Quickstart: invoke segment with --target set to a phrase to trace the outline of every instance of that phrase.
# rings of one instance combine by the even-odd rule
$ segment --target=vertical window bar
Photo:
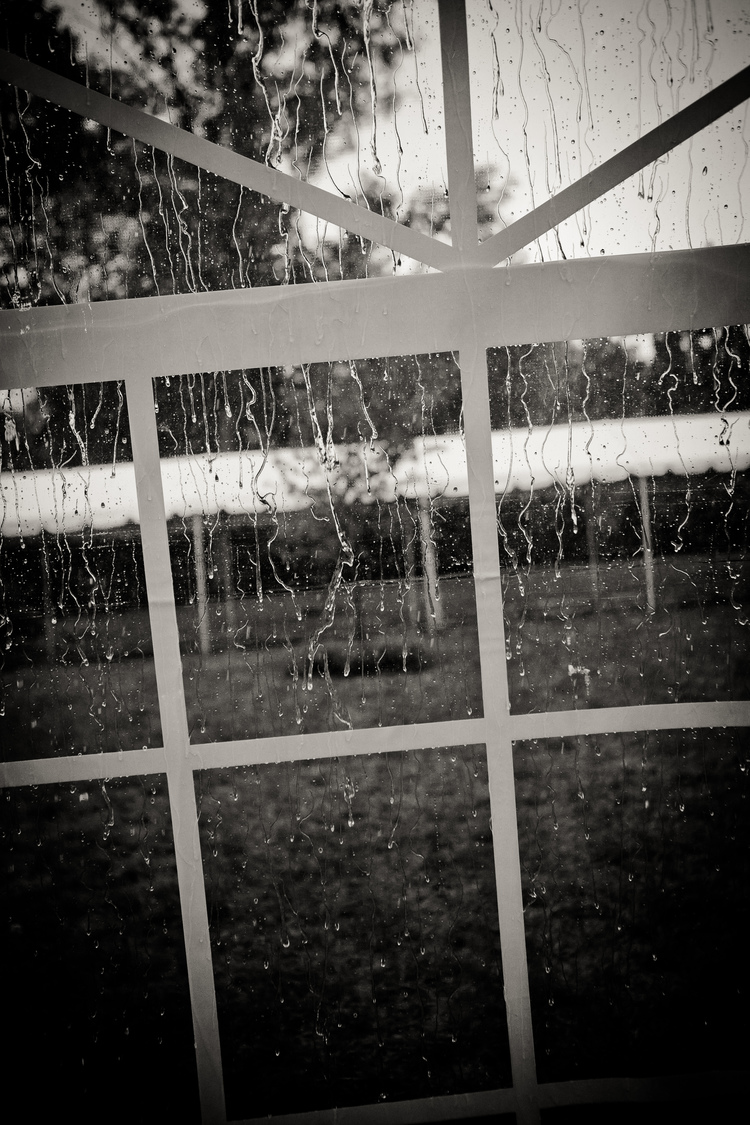
[[[473,153],[470,89],[470,78],[465,4],[463,0],[439,0],[440,33],[450,213],[452,244],[461,253],[456,258],[456,266],[476,254],[478,247],[476,190]]]
[[[129,416],[138,422],[132,425],[132,444],[141,527],[142,548],[154,654],[158,696],[167,765],[168,786],[195,1039],[203,1125],[224,1125],[226,1115],[210,940],[192,769],[189,760],[189,743],[175,602],[173,590],[153,393],[150,379],[126,380]]]
[[[536,1095],[536,1073],[527,970],[520,862],[517,828],[502,599],[496,524],[486,348],[480,326],[474,323],[459,347],[469,485],[469,496],[484,712],[487,729],[487,757],[504,984],[518,1125],[536,1125],[540,1119]],[[440,28],[452,240],[464,262],[477,252],[477,214],[465,0],[439,0]]]
[[[502,595],[496,518],[487,368],[484,335],[479,324],[470,324],[460,352],[469,489],[469,496],[483,700],[486,729],[487,759],[504,985],[518,1125],[539,1125],[536,1072],[527,969],[520,860],[518,840]]]

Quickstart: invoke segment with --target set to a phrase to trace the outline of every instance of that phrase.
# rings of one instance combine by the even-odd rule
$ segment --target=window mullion
[[[631,731],[683,729],[695,729],[719,727],[750,726],[750,702],[734,700],[640,705],[520,714],[509,717],[513,738],[519,740],[553,737],[558,738]]]
[[[476,254],[478,244],[477,225],[477,206],[473,148],[470,89],[470,78],[465,5],[463,0],[439,0],[440,31],[448,177],[452,243],[462,256],[456,259],[456,266]]]
[[[539,1121],[536,1099],[536,1073],[527,966],[512,751],[512,734],[509,718],[509,695],[496,517],[486,354],[482,332],[472,324],[460,350],[466,448],[469,468],[469,496],[487,756],[503,973],[513,1079],[519,1125],[534,1125]]]
[[[141,537],[160,714],[167,769],[170,808],[192,1010],[203,1125],[221,1125],[226,1119],[217,1014],[205,889],[187,721],[177,621],[172,579],[153,394],[150,380],[126,380],[129,417],[133,419],[132,442],[141,529]]]
[[[249,366],[304,363],[453,350],[470,315],[483,318],[488,345],[589,338],[743,323],[749,319],[746,277],[750,268],[750,244],[521,265],[501,269],[473,268],[437,274],[355,280],[314,285],[217,291],[0,312],[0,360],[4,387],[45,386],[129,377],[149,380],[156,371],[160,377]]]

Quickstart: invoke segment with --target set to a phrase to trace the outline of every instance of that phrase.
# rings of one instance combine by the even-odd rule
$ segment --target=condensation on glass
[[[234,1118],[461,1093],[511,1084],[501,969],[485,749],[480,745],[238,768],[231,771],[205,770],[196,778],[228,1113]]]
[[[9,1075],[37,1075],[18,1088],[16,1104],[25,1120],[56,1120],[62,1106],[122,1123],[129,1121],[199,1121],[195,1054],[170,817],[164,776],[147,777],[25,787],[5,791],[2,804],[4,886],[3,943],[6,962],[5,1009],[12,1033],[6,1037],[3,1061]]]
[[[750,27],[745,9],[734,0],[672,0],[664,5],[625,0],[615,5],[599,2],[499,5],[491,0],[470,0],[467,4],[479,230],[482,240],[503,229],[744,68],[750,55]],[[595,255],[661,251],[740,242],[749,237],[750,180],[748,108],[746,102],[587,207],[514,257],[514,261],[549,260]]]
[[[746,950],[749,916],[748,729],[716,729],[613,734],[515,743],[514,758],[532,1008],[538,1072],[541,1081],[740,1070],[746,1066],[745,1044],[740,1033],[749,983]]]
[[[10,28],[8,49],[63,76],[151,113],[199,136],[430,235],[450,229],[443,137],[436,2],[340,5],[320,1],[288,5],[280,18],[277,5],[188,6],[171,12],[98,10],[57,14],[44,10]],[[0,184],[0,300],[5,308],[331,280],[415,271],[423,267],[315,217],[202,170],[43,99],[0,83],[0,143],[7,173]]]
[[[502,566],[508,666],[512,706],[518,712],[748,697],[750,658],[748,639],[748,500],[750,457],[750,347],[746,325],[652,335],[499,348],[488,350],[500,554]]]
[[[154,381],[162,467],[191,739],[203,741],[462,718],[482,712],[463,435],[460,429],[460,372],[451,353],[201,374]]]
[[[0,623],[2,647],[0,654],[0,742],[5,760],[145,748],[160,744],[161,737],[127,410],[122,384],[104,383],[0,391],[2,466],[0,477]]]

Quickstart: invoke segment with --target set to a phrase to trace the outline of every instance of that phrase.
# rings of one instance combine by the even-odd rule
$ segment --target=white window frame
[[[750,245],[491,268],[750,96],[749,67],[496,236],[478,245],[466,23],[463,0],[440,0],[440,26],[453,245],[449,246],[222,148],[0,51],[0,72],[6,80],[197,165],[439,269],[439,273],[298,286],[235,290],[12,311],[0,314],[0,384],[7,388],[122,379],[127,393],[163,745],[158,749],[13,762],[0,766],[0,785],[23,786],[151,774],[167,775],[196,1046],[202,1118],[205,1125],[224,1125],[226,1118],[215,991],[194,788],[195,770],[292,760],[482,743],[487,752],[500,933],[513,1085],[498,1091],[273,1117],[279,1125],[418,1122],[515,1111],[519,1125],[538,1123],[540,1108],[557,1105],[644,1099],[654,1096],[654,1080],[608,1079],[538,1084],[529,998],[513,768],[513,744],[516,740],[625,731],[750,726],[750,702],[680,703],[510,715],[492,456],[486,351],[491,346],[692,329],[750,321]],[[151,379],[203,371],[446,351],[457,353],[461,372],[484,716],[453,721],[202,744],[189,741]],[[685,1094],[683,1079],[672,1079],[675,1096]]]

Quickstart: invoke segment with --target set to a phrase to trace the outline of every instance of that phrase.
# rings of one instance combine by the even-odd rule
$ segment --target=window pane
[[[202,772],[200,779],[199,807],[229,1118],[299,1111],[495,1088],[510,1084],[484,747],[462,747]]]
[[[10,50],[86,87],[147,111],[195,135],[427,233],[440,233],[448,222],[436,3],[336,5],[329,0],[281,5],[161,5],[137,1],[124,9],[64,6],[53,13],[30,1],[8,29]],[[40,98],[4,84],[0,93],[0,139],[7,173],[0,184],[0,301],[7,308],[73,301],[91,301],[412,271],[422,267],[299,210],[287,207]]]
[[[127,410],[122,387],[118,382],[8,391],[0,390],[0,406],[3,415],[0,532],[0,623],[2,630],[0,740],[6,760],[151,747],[161,741]]]
[[[25,1120],[61,1120],[68,1110],[76,1120],[95,1112],[112,1122],[198,1121],[195,1054],[165,778],[153,777],[12,789],[3,794],[3,825],[5,881],[4,940],[6,1013],[10,1035],[5,1038],[4,1061],[8,1075],[23,1074],[27,1080],[19,1096]]]
[[[748,916],[747,730],[697,730],[595,736],[522,742],[515,747],[516,787],[533,1017],[539,1075],[542,1081],[622,1075],[634,1076],[744,1069],[747,1045],[736,1031],[742,1024],[748,984],[745,950]]]
[[[478,715],[481,701],[463,440],[460,430],[460,375],[453,356],[446,354],[218,373],[155,381],[164,484],[189,718],[193,741],[432,721]]]
[[[24,118],[25,132],[16,127],[18,114],[11,108],[5,141],[9,156],[11,192],[0,205],[0,303],[5,309],[273,285],[359,278],[422,269],[418,264],[303,211],[276,203],[260,194],[202,170],[32,96]],[[27,144],[45,171],[35,178],[25,177]],[[415,225],[429,229],[431,213],[415,208]],[[57,137],[62,153],[50,152],[47,134]],[[442,193],[438,204],[427,202],[425,208],[445,206]]]
[[[748,534],[750,445],[749,344],[744,326],[657,335],[511,347],[488,351],[500,546],[512,706],[521,712],[648,703],[748,698]]]
[[[496,234],[743,69],[750,54],[750,29],[743,6],[732,0],[714,0],[703,6],[684,0],[659,5],[626,0],[616,3],[538,4],[529,0],[502,7],[489,0],[467,0],[472,106],[480,238]],[[516,255],[514,261],[560,259],[593,255],[660,251],[739,242],[746,239],[750,181],[747,149],[750,133],[746,103],[718,120]]]

